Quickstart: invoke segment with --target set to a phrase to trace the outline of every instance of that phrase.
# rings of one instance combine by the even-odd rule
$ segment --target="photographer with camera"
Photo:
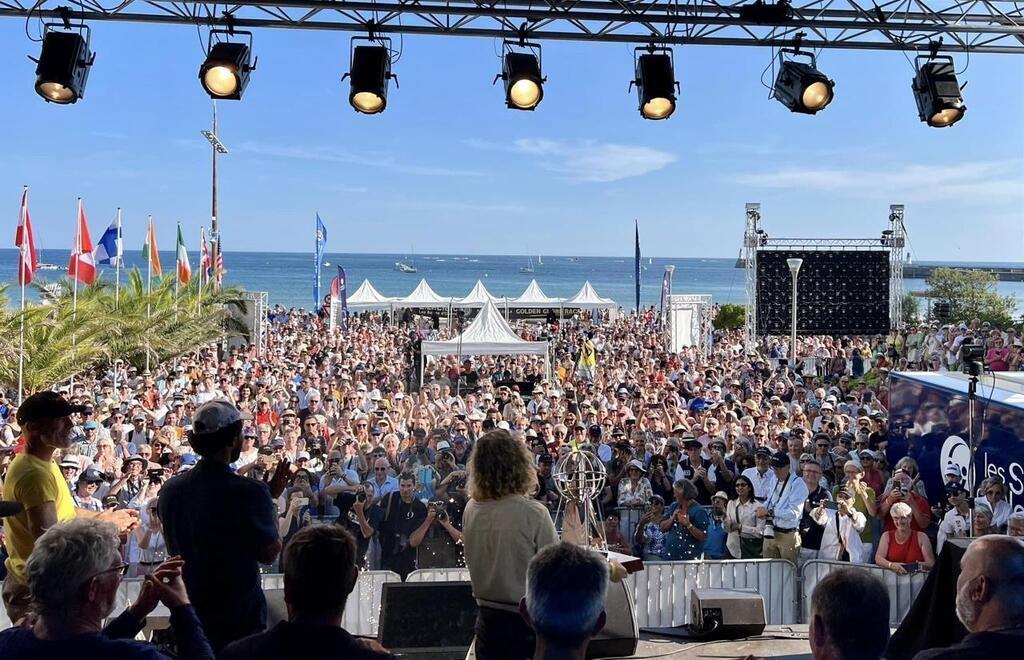
[[[463,551],[461,526],[465,500],[464,495],[443,499],[432,500],[427,505],[427,516],[424,524],[412,534],[410,541],[416,545],[417,568],[451,568],[465,566]]]
[[[946,484],[944,491],[947,500],[952,507],[944,515],[939,525],[937,535],[936,554],[940,554],[947,539],[952,538],[964,538],[970,536],[970,512],[974,503],[973,498],[969,497],[967,489],[960,483],[954,482]]]
[[[383,497],[380,506],[385,512],[377,529],[381,546],[381,569],[397,572],[403,580],[415,567],[416,549],[436,517],[429,519],[426,505],[415,498],[416,486],[416,476],[410,472],[403,472],[399,478],[399,491],[390,493]]]
[[[348,513],[342,523],[352,534],[356,542],[356,565],[362,570],[378,570],[380,566],[381,554],[380,541],[377,530],[381,525],[384,515],[384,510],[379,506],[380,498],[375,495],[375,488],[372,482],[364,482],[362,491],[356,493],[354,500]]]
[[[765,521],[764,531],[763,558],[784,558],[797,565],[801,543],[799,528],[805,502],[808,496],[808,489],[804,480],[790,470],[790,456],[785,452],[780,450],[770,457],[770,465],[776,477],[776,483],[763,506],[758,508],[755,516]]]

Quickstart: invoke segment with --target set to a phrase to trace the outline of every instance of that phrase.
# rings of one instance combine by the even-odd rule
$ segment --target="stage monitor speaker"
[[[766,616],[763,598],[756,590],[738,589],[693,589],[691,593],[691,628],[695,635],[708,639],[736,639],[763,634],[766,624]]]
[[[473,642],[477,608],[470,583],[463,581],[452,582],[384,583],[382,592],[378,636],[380,644],[395,654],[417,654],[465,653]]]
[[[597,658],[625,657],[634,655],[638,647],[639,633],[633,597],[624,582],[613,582],[608,587],[605,609],[606,615],[606,624],[602,631],[592,639],[588,647],[586,658]]]

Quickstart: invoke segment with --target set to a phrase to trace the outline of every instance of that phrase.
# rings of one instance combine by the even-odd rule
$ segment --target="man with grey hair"
[[[530,561],[527,573],[526,595],[520,600],[519,613],[536,634],[534,660],[557,658],[561,660],[583,660],[591,638],[605,626],[606,614],[604,608],[609,578],[608,562],[596,553],[562,541],[544,548]]]
[[[93,519],[77,519],[54,525],[37,540],[26,564],[26,574],[37,618],[31,626],[14,627],[0,633],[0,656],[6,660],[35,660],[60,657],[99,658],[106,660],[158,660],[166,658],[154,646],[132,640],[142,629],[148,615],[160,601],[168,607],[180,657],[191,660],[212,660],[214,655],[190,602],[181,577],[182,560],[174,559],[163,563],[145,578],[136,602],[104,628],[103,623],[113,608],[126,566],[120,556],[118,531],[113,525]]]
[[[957,616],[970,633],[959,643],[948,648],[924,650],[915,656],[915,660],[987,660],[1018,655],[1024,646],[1024,541],[1002,535],[989,535],[973,541],[965,552],[960,563],[960,574],[957,581],[956,606]]]

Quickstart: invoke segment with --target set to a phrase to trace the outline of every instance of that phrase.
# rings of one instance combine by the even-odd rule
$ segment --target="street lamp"
[[[791,258],[786,260],[792,275],[792,291],[791,310],[792,314],[791,323],[791,343],[790,347],[791,353],[790,363],[794,367],[796,366],[797,352],[796,346],[797,326],[797,295],[798,291],[797,287],[798,275],[803,260],[800,258]]]

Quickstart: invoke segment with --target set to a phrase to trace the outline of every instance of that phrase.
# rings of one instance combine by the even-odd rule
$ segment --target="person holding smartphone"
[[[890,516],[895,526],[894,531],[887,531],[882,534],[875,557],[875,563],[900,575],[904,575],[921,570],[929,570],[934,566],[935,560],[930,541],[924,532],[913,530],[911,526],[913,515],[910,505],[901,501],[893,504],[890,510]]]

